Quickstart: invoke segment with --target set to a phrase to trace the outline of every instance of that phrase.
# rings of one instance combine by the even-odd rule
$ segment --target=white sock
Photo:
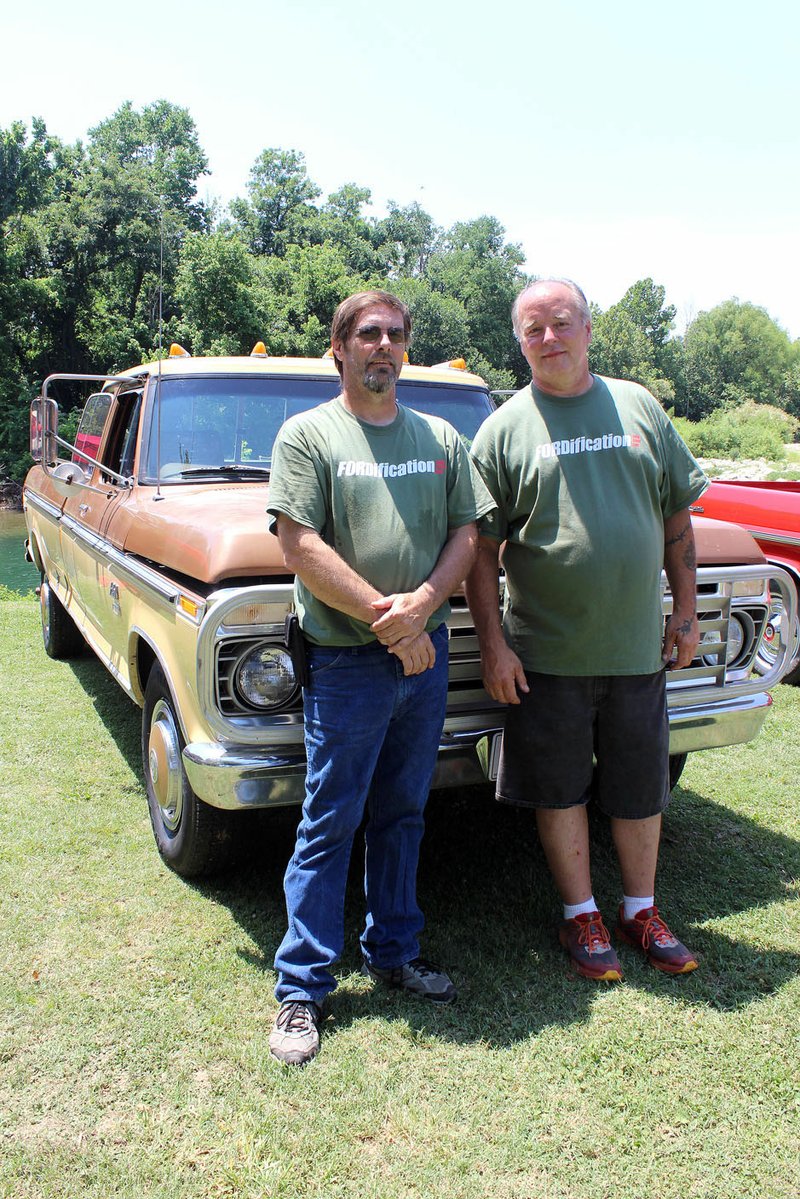
[[[654,896],[634,897],[623,895],[623,918],[626,920],[631,920],[643,909],[654,907]]]
[[[563,908],[565,920],[572,919],[581,914],[590,913],[597,911],[595,900],[592,894],[588,899],[580,903],[571,905],[565,903]]]

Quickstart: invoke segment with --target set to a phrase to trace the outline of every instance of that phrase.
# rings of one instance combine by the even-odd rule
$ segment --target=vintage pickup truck
[[[717,519],[738,523],[749,531],[760,546],[769,562],[785,569],[792,581],[795,597],[795,618],[791,634],[791,644],[783,682],[800,684],[800,612],[798,608],[800,593],[800,482],[715,480],[693,508],[693,512]],[[783,598],[777,590],[771,600],[771,614],[756,662],[757,668],[764,672],[770,669],[780,648],[783,623]]]
[[[246,810],[295,803],[302,799],[304,770],[300,692],[284,642],[284,620],[292,605],[292,587],[277,542],[268,532],[265,513],[272,443],[285,417],[336,395],[339,380],[332,361],[269,357],[260,343],[249,358],[192,358],[174,346],[168,359],[109,376],[52,375],[31,407],[31,449],[35,461],[24,487],[28,555],[41,572],[40,598],[44,647],[51,657],[67,657],[87,642],[142,711],[142,762],[153,831],[163,860],[185,877],[211,871],[225,862],[247,823]],[[794,594],[786,572],[770,567],[752,537],[737,526],[698,519],[698,602],[702,631],[700,654],[689,669],[669,674],[672,774],[674,783],[689,751],[746,741],[757,735],[771,701],[768,689],[780,679],[784,654],[778,651],[771,670],[761,678],[752,671],[770,614],[770,596],[782,595],[786,616],[794,618]],[[477,642],[463,595],[455,595],[450,623],[451,666],[448,710],[434,787],[459,786],[494,776],[504,713],[482,690]],[[449,418],[468,443],[494,404],[484,382],[456,361],[435,367],[405,366],[397,393],[402,403]],[[58,434],[58,388],[90,389],[74,444]],[[664,612],[672,601],[664,582]]]

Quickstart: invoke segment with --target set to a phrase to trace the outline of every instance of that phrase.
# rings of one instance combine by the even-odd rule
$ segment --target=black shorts
[[[530,693],[521,695],[521,704],[508,706],[497,783],[497,800],[528,807],[556,809],[584,805],[593,797],[604,812],[616,818],[641,819],[661,813],[669,802],[669,732],[664,671],[640,676],[555,676],[525,671]]]

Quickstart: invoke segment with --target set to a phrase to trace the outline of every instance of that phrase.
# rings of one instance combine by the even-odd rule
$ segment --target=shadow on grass
[[[429,802],[419,879],[419,899],[427,918],[422,953],[447,965],[459,988],[459,1003],[442,1009],[378,987],[370,989],[349,980],[360,968],[358,937],[363,918],[360,837],[354,849],[345,912],[346,948],[338,973],[343,983],[329,1004],[337,1030],[361,1019],[379,1016],[403,1020],[413,1031],[459,1043],[486,1041],[502,1046],[525,1039],[547,1026],[572,1024],[589,1016],[600,986],[573,975],[554,935],[559,909],[530,813],[496,804],[488,788],[475,788],[456,793],[437,793]],[[755,948],[703,925],[714,920],[785,901],[800,870],[800,842],[769,831],[694,792],[678,789],[665,821],[660,867],[659,900],[673,927],[702,958],[699,971],[677,979],[653,970],[632,950],[623,947],[620,956],[628,985],[674,1002],[733,1011],[773,993],[800,971],[800,955],[784,950]],[[296,809],[263,814],[249,864],[235,875],[198,885],[201,892],[226,906],[261,951],[252,956],[272,982],[271,961],[286,928],[281,879],[295,839]],[[611,926],[619,896],[618,870],[607,822],[599,815],[591,820],[595,894]]]
[[[447,965],[459,988],[459,1003],[441,1010],[396,993],[347,981],[361,968],[358,938],[363,918],[361,837],[354,848],[345,912],[345,953],[338,971],[343,984],[330,1002],[336,1028],[379,1015],[405,1021],[412,1030],[459,1043],[482,1041],[509,1046],[548,1026],[570,1024],[588,1017],[600,986],[573,975],[554,935],[559,906],[537,837],[532,813],[496,804],[488,787],[435,793],[429,802],[419,877],[419,899],[427,921],[422,953]],[[800,841],[768,830],[691,790],[678,788],[664,821],[657,900],[677,933],[702,957],[700,970],[676,979],[649,968],[632,949],[619,953],[628,985],[679,1003],[733,1011],[773,993],[800,971],[800,955],[786,950],[756,948],[703,925],[785,901],[800,872]],[[293,808],[242,814],[248,857],[232,874],[191,884],[214,901],[224,904],[257,948],[247,959],[264,971],[266,988],[271,991],[273,956],[286,928],[281,878],[292,850],[299,811]],[[134,774],[141,778],[139,712],[97,660],[87,655],[72,662],[75,674]],[[594,893],[611,926],[621,888],[607,820],[595,814],[591,819]]]
[[[87,647],[80,655],[70,660],[69,665],[82,688],[91,699],[99,718],[110,734],[129,768],[141,778],[141,712],[137,705],[128,697],[104,666]]]

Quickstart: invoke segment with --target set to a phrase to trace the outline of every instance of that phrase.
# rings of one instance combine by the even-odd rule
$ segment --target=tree
[[[53,300],[43,316],[47,334],[42,367],[64,370],[108,369],[125,366],[151,352],[158,336],[159,292],[163,288],[167,312],[182,239],[190,231],[205,231],[211,216],[194,198],[194,180],[206,167],[189,114],[161,101],[138,113],[125,103],[115,115],[92,130],[87,150],[79,144],[65,157],[54,177],[54,197],[37,216],[43,249],[43,268]]]
[[[57,140],[48,136],[43,121],[34,119],[30,141],[24,124],[16,122],[7,130],[0,130],[0,478],[21,478],[30,461],[27,451],[27,408],[34,391],[31,378],[42,343],[40,315],[52,298],[42,270],[42,241],[35,221],[38,210],[49,202],[53,193],[53,180],[62,146]]]
[[[650,344],[655,365],[661,367],[660,353],[663,349],[674,326],[676,311],[674,305],[665,305],[665,287],[657,284],[649,277],[638,281],[629,288],[616,307],[628,316],[634,326],[642,332]]]
[[[399,278],[393,285],[394,292],[408,305],[412,319],[412,346],[410,355],[412,362],[427,365],[465,355],[469,344],[469,323],[466,310],[459,300],[433,290],[425,278]]]
[[[526,279],[520,269],[525,259],[519,245],[505,243],[505,229],[495,217],[484,216],[473,221],[454,225],[431,256],[426,275],[433,289],[458,300],[467,314],[469,341],[465,354],[472,350],[499,369],[511,370],[520,383],[527,372],[511,328],[510,311],[514,298]]]
[[[590,368],[594,373],[639,382],[648,388],[666,408],[675,403],[676,381],[680,367],[680,342],[670,337],[675,315],[674,306],[665,306],[665,289],[648,277],[633,284],[618,303],[603,312],[598,308],[592,308],[592,340],[589,353]]]
[[[383,275],[383,265],[381,255],[375,244],[375,222],[364,217],[362,210],[372,197],[369,190],[348,182],[330,196],[314,217],[310,212],[305,215],[302,228],[303,240],[311,244],[331,244],[338,247],[350,271],[364,278]]]
[[[255,343],[265,337],[257,302],[258,273],[255,262],[237,233],[232,228],[223,228],[210,234],[192,233],[184,239],[176,279],[175,298],[181,314],[174,325],[176,339],[194,354],[248,354]]]
[[[256,260],[257,289],[256,294],[257,310],[263,322],[264,338],[271,353],[318,357],[329,346],[329,331],[332,314],[340,301],[364,286],[364,281],[350,272],[346,259],[340,248],[332,244],[303,246],[290,243],[284,256],[262,256]]]
[[[793,369],[798,361],[798,354],[787,334],[762,308],[733,298],[706,312],[701,312],[687,329],[684,340],[685,367],[687,391],[686,414],[695,420],[727,402],[741,402],[748,399],[784,407],[793,402]]]
[[[196,198],[196,180],[207,168],[189,112],[160,100],[137,113],[130,103],[90,131],[88,145],[67,146],[47,135],[44,123],[34,120],[30,143],[21,124],[0,135],[0,317],[0,439],[7,470],[20,471],[20,442],[26,440],[24,410],[35,384],[52,371],[101,371],[126,366],[150,354],[157,341],[160,287],[164,290],[168,315],[181,243],[188,232],[205,233],[210,226],[210,213]],[[9,405],[14,414],[13,442],[2,432],[9,423]]]
[[[376,239],[380,246],[384,269],[390,277],[421,277],[425,275],[432,256],[443,232],[434,222],[432,217],[416,202],[401,208],[393,201],[388,202],[388,215],[379,222],[376,229]]]
[[[304,155],[298,151],[265,148],[255,162],[247,187],[249,199],[236,198],[230,205],[231,213],[251,251],[257,255],[283,255],[287,246],[301,238],[305,221],[314,218],[316,211],[312,203],[322,192],[308,177]]]

